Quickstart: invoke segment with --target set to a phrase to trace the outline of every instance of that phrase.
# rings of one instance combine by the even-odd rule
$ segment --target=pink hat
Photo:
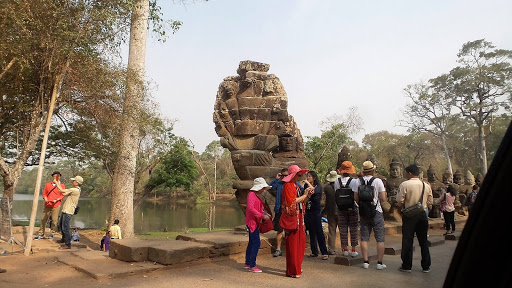
[[[296,174],[301,175],[302,175],[308,172],[310,170],[308,169],[301,169],[299,166],[295,165],[291,165],[288,169],[288,176],[285,177],[281,180],[284,182],[289,182],[294,178]]]

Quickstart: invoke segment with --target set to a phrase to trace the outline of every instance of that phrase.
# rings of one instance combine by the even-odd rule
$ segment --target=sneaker
[[[246,264],[244,264],[244,268],[247,269],[251,268],[250,267],[250,265]]]
[[[331,252],[330,250],[328,254],[330,255],[334,255],[337,253],[333,250],[331,250]]]
[[[8,271],[5,269],[0,268],[0,273],[5,273]]]
[[[425,268],[427,269],[423,269],[422,272],[425,273],[429,273],[430,272],[430,268]]]
[[[63,249],[71,249],[71,247],[66,245],[62,245],[58,248],[62,250]]]
[[[50,234],[50,236],[49,234],[47,238],[49,239],[53,239],[53,234]]]
[[[350,253],[351,257],[357,257],[358,256],[358,252],[357,252],[354,250]]]
[[[369,267],[369,263],[363,263],[362,267],[365,269],[368,269]]]
[[[377,264],[376,269],[378,270],[382,270],[387,268],[388,267],[384,264]]]
[[[274,252],[273,257],[277,257],[282,255],[282,253],[280,249],[276,249],[275,254]]]
[[[39,235],[35,237],[34,236],[34,240],[39,240],[44,238],[44,236],[39,236]]]
[[[262,271],[262,270],[256,267],[252,267],[254,268],[249,268],[249,271],[255,273],[261,273]]]
[[[401,266],[397,269],[402,272],[411,273],[411,269],[406,269]]]
[[[344,250],[343,252],[343,256],[348,256],[349,254],[348,250]]]

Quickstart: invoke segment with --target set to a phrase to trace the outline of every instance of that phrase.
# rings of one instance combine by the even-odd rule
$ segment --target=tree
[[[449,152],[446,141],[448,125],[450,125],[451,114],[452,106],[451,102],[447,99],[443,83],[444,77],[441,77],[432,82],[432,85],[424,83],[420,83],[409,85],[404,89],[406,96],[411,102],[407,104],[403,114],[403,118],[399,121],[399,125],[409,128],[409,132],[428,132],[440,139],[449,172],[453,173]]]
[[[512,78],[512,66],[510,61],[512,58],[512,50],[497,49],[492,43],[482,39],[465,43],[457,54],[459,66],[451,70],[448,75],[442,75],[441,78],[446,78],[447,88],[450,92],[452,104],[459,109],[462,116],[466,117],[474,121],[477,128],[479,145],[480,172],[485,175],[488,167],[487,158],[486,139],[485,126],[490,124],[494,115],[502,109],[507,109],[510,105]]]
[[[345,125],[341,123],[337,123],[324,130],[323,129],[320,137],[316,136],[308,137],[305,143],[305,153],[310,163],[310,169],[316,171],[319,175],[323,175],[336,168],[337,156],[338,153],[349,138],[346,133],[347,129]]]
[[[134,238],[133,197],[136,165],[138,130],[136,123],[139,109],[144,91],[145,56],[147,32],[149,12],[149,0],[135,0],[131,20],[127,80],[126,78],[127,87],[123,103],[123,109],[122,116],[120,120],[120,131],[119,135],[120,143],[118,156],[117,156],[112,184],[112,191],[110,215],[110,223],[113,223],[115,219],[123,219],[121,227],[126,238]]]
[[[165,188],[170,189],[183,188],[188,191],[198,175],[198,169],[193,159],[192,155],[193,151],[191,151],[187,140],[181,137],[178,137],[171,146],[168,152],[162,157],[162,161],[155,168],[145,186],[144,191],[150,191],[156,188]]]
[[[103,63],[102,58],[105,53],[117,45],[123,34],[123,23],[127,13],[125,1],[109,1],[105,0],[85,1],[20,1],[3,2],[0,11],[0,38],[10,40],[0,42],[0,66],[2,70],[0,76],[0,135],[1,139],[0,150],[2,157],[0,161],[0,173],[3,177],[4,195],[12,199],[17,182],[26,163],[37,163],[37,156],[33,152],[41,136],[42,128],[48,117],[48,110],[51,94],[56,96],[55,113],[58,113],[67,100],[72,102],[74,98],[61,99],[61,95],[77,95],[76,86],[91,76],[84,68],[84,63]]]

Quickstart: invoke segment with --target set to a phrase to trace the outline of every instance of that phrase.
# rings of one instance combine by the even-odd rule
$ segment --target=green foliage
[[[146,185],[151,188],[162,187],[171,189],[175,189],[182,186],[185,190],[189,190],[194,180],[198,174],[197,166],[195,164],[192,158],[190,148],[187,141],[183,138],[179,137],[171,146],[169,151],[163,156],[161,162],[152,173]]]
[[[336,169],[337,159],[337,155],[343,146],[349,139],[346,132],[346,126],[341,123],[335,123],[322,132],[321,136],[305,137],[308,139],[305,143],[305,153],[310,163],[310,169],[316,171],[320,177],[332,170]]]

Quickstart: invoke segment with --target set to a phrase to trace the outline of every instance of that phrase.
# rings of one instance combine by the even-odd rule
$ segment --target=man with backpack
[[[342,176],[335,181],[334,185],[335,191],[335,197],[338,210],[338,226],[340,233],[342,252],[344,256],[349,256],[348,245],[348,233],[350,230],[350,237],[351,249],[350,256],[354,257],[359,256],[355,249],[358,244],[358,207],[355,201],[354,192],[357,191],[358,185],[357,180],[349,176],[355,174],[355,169],[351,161],[344,161],[339,168],[338,171]]]
[[[379,270],[386,269],[386,265],[383,264],[385,234],[383,211],[380,202],[387,202],[387,198],[385,188],[381,179],[374,177],[376,166],[370,161],[365,161],[363,164],[363,177],[358,178],[358,189],[355,191],[354,196],[355,200],[359,207],[361,242],[361,250],[363,258],[363,268],[368,269],[369,267],[368,250],[368,244],[372,229],[374,232],[377,245],[377,254],[378,262],[376,268]]]

